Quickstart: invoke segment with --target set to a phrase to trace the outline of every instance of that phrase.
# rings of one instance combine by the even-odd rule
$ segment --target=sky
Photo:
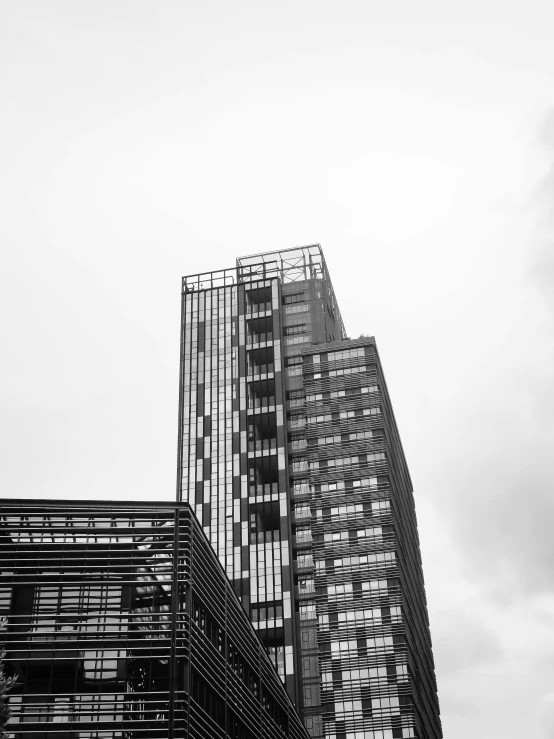
[[[348,335],[376,337],[414,485],[445,739],[554,739],[554,49],[554,6],[549,0],[365,1],[123,0],[0,0],[0,330],[0,491],[7,498],[174,499],[176,472],[180,291],[181,275],[233,266],[237,256],[318,242],[323,246]]]

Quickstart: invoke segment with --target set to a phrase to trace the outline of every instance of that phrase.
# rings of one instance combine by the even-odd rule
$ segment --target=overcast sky
[[[138,0],[0,0],[0,127],[1,495],[12,497],[174,499],[176,471],[180,285],[182,274],[233,266],[235,256],[317,242],[323,246],[348,333],[376,335],[415,488],[445,739],[543,739],[554,737],[554,111],[554,6],[551,0],[306,1]]]

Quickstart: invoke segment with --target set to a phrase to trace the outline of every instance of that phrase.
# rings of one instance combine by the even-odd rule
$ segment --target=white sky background
[[[548,0],[378,2],[295,2],[0,0],[0,225],[1,335],[0,394],[1,494],[10,497],[173,499],[176,473],[180,275],[232,266],[237,255],[322,242],[349,335],[374,334],[377,339],[415,487],[445,739],[554,738],[554,491],[552,466],[554,433],[554,5]]]

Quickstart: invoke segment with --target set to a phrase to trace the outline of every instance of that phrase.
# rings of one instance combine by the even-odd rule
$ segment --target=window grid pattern
[[[293,490],[302,491],[296,506],[310,506],[310,543],[306,549],[308,533],[302,520],[302,541],[297,543],[299,560],[311,555],[315,569],[313,610],[318,617],[313,640],[318,656],[319,676],[303,680],[303,717],[312,736],[330,739],[395,739],[405,737],[440,738],[440,724],[424,725],[415,706],[418,693],[413,675],[421,654],[414,657],[405,614],[406,598],[402,583],[405,579],[396,538],[396,523],[392,501],[395,470],[390,463],[383,406],[389,401],[380,392],[384,383],[373,343],[349,347],[343,342],[340,350],[326,352],[323,346],[316,355],[304,354],[305,407],[306,423],[295,426],[293,440],[307,439],[308,470],[295,478]],[[435,701],[438,720],[437,695],[428,695],[430,705]],[[311,654],[307,645],[302,654]]]
[[[347,341],[326,269],[313,266],[311,248],[239,259],[236,275],[196,276],[184,279],[184,293],[237,285],[238,316],[240,496],[247,490],[248,506],[241,505],[241,574],[234,582],[277,664],[286,664],[278,642],[264,631],[269,623],[277,629],[281,604],[273,598],[265,574],[275,583],[276,505],[282,520],[279,538],[288,537],[287,562],[281,561],[283,584],[294,563],[294,583],[289,606],[298,623],[289,630],[299,658],[294,667],[294,688],[287,682],[290,694],[296,696],[311,736],[335,739],[394,739],[418,735],[419,739],[438,739],[442,737],[411,484],[373,338]],[[336,669],[336,645],[345,642],[344,665]],[[276,413],[277,436],[273,444],[266,419]],[[275,282],[279,284],[277,304],[266,288]],[[287,634],[287,602],[282,601],[283,623]],[[245,559],[244,542],[251,542]]]
[[[296,698],[296,680],[293,651],[294,629],[291,602],[291,569],[290,512],[287,493],[287,470],[282,361],[283,334],[280,311],[280,286],[277,279],[268,279],[183,294],[180,452],[182,461],[181,496],[190,502],[245,607],[252,617],[259,634],[292,697]],[[279,618],[260,618],[260,614],[278,613]]]

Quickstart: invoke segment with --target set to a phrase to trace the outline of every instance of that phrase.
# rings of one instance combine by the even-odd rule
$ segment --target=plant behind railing
[[[0,650],[0,739],[4,739],[8,736],[5,730],[11,714],[11,711],[9,706],[7,693],[13,686],[17,679],[17,675],[10,677],[6,677],[4,670],[4,660],[6,652],[3,645]],[[0,617],[0,629],[5,629],[7,625],[7,617]]]

